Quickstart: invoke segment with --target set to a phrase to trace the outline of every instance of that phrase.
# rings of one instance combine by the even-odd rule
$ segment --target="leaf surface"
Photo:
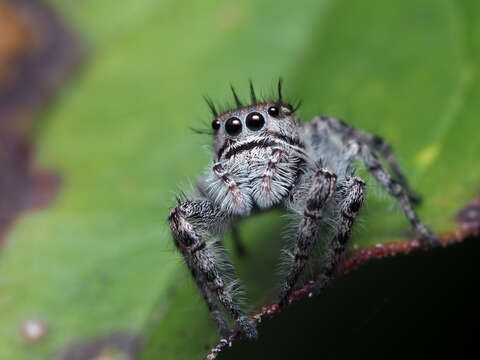
[[[177,192],[188,189],[209,162],[209,153],[201,148],[210,141],[187,130],[211,119],[206,106],[201,101],[204,93],[221,102],[231,101],[228,86],[231,81],[246,96],[249,77],[268,95],[279,75],[284,76],[287,95],[304,100],[300,115],[305,121],[319,113],[341,117],[353,125],[385,137],[392,144],[413,186],[425,198],[418,213],[438,234],[457,230],[456,212],[477,195],[480,183],[479,90],[478,74],[480,33],[477,2],[438,0],[392,2],[368,1],[226,2],[208,1],[199,2],[138,0],[133,2],[51,1],[86,39],[91,56],[81,75],[62,94],[55,105],[40,120],[36,135],[42,166],[60,171],[64,180],[60,194],[52,207],[25,215],[10,232],[0,257],[0,357],[19,359],[45,358],[71,343],[121,331],[140,333],[147,341],[140,359],[197,359],[219,339],[206,308],[178,254],[174,250],[166,219]],[[279,279],[275,272],[283,243],[281,229],[287,222],[276,212],[245,221],[241,231],[250,255],[246,261],[233,258],[239,275],[248,288],[248,309],[256,308],[274,295]],[[351,250],[407,239],[408,224],[393,203],[374,186],[368,186],[370,196],[351,242]],[[33,316],[43,318],[49,327],[48,336],[39,343],[25,345],[17,337],[19,323]]]

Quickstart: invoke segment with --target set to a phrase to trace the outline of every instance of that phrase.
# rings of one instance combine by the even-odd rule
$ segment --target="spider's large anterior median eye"
[[[268,113],[270,116],[277,117],[279,115],[279,111],[278,107],[274,106],[272,106],[268,109]]]
[[[261,129],[265,123],[264,117],[259,113],[257,112],[251,112],[246,118],[246,124],[249,129],[253,131],[256,131]]]
[[[235,117],[233,117],[228,119],[225,125],[225,129],[228,135],[232,136],[236,136],[237,135],[241,132],[242,128],[242,125],[241,120]]]
[[[219,120],[214,120],[211,125],[212,125],[212,129],[216,131],[219,130],[220,126],[220,124]]]

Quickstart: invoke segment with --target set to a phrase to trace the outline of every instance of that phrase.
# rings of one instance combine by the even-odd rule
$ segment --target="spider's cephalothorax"
[[[266,210],[280,203],[300,217],[290,265],[285,279],[281,286],[278,300],[280,307],[286,304],[318,240],[325,228],[321,226],[333,217],[336,228],[329,242],[331,251],[322,262],[322,279],[318,291],[322,290],[334,274],[348,241],[354,221],[365,199],[365,182],[354,174],[354,160],[361,157],[366,168],[386,191],[397,200],[421,240],[433,245],[436,241],[433,235],[416,216],[412,205],[419,200],[410,189],[389,145],[379,137],[356,129],[335,118],[321,116],[301,125],[295,117],[295,107],[283,101],[281,85],[279,80],[277,100],[259,102],[250,82],[251,104],[243,105],[232,87],[236,108],[219,114],[211,101],[206,100],[214,117],[212,122],[214,159],[205,176],[197,181],[198,190],[191,200],[182,201],[171,211],[169,219],[175,244],[182,254],[222,334],[228,334],[227,322],[218,306],[219,302],[236,323],[236,330],[242,331],[248,338],[256,338],[257,333],[253,320],[242,312],[234,290],[231,266],[223,251],[218,251],[220,234],[230,227],[235,231],[235,224],[239,219],[250,215],[253,209]],[[385,169],[378,159],[378,155],[384,156],[392,174]],[[243,250],[238,238],[234,236],[238,250]]]

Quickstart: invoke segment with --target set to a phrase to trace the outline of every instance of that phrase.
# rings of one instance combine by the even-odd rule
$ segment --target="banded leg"
[[[282,306],[286,305],[297,281],[303,271],[308,260],[316,244],[322,220],[324,207],[332,196],[335,189],[336,179],[336,175],[326,169],[321,169],[314,172],[312,176],[311,186],[302,218],[300,222],[296,238],[296,242],[293,254],[294,258],[286,278],[280,289],[279,300],[279,305]]]
[[[216,324],[220,334],[223,337],[227,337],[229,333],[228,325],[224,317],[218,307],[216,301],[207,285],[207,283],[196,270],[190,266],[191,274],[200,290],[210,312]]]
[[[257,338],[257,331],[252,320],[245,316],[243,312],[231,294],[226,289],[225,282],[221,275],[217,260],[212,252],[210,252],[205,241],[204,237],[207,232],[217,232],[221,229],[215,228],[219,224],[228,224],[231,220],[230,216],[220,210],[208,200],[198,200],[194,201],[185,201],[174,208],[169,215],[169,221],[175,244],[184,257],[187,265],[191,270],[197,285],[202,289],[206,289],[215,295],[217,300],[221,303],[230,315],[235,321],[237,326],[248,338],[253,339]],[[227,259],[222,259],[222,261],[227,261]]]
[[[373,134],[360,130],[354,128],[341,120],[331,117],[321,116],[323,117],[317,117],[318,121],[326,122],[329,128],[334,131],[345,136],[347,138],[367,145],[374,150],[379,152],[385,159],[393,174],[397,181],[402,185],[413,204],[418,204],[421,200],[420,196],[415,193],[411,188],[406,177],[400,167],[396,157],[390,145],[382,138]]]
[[[367,144],[368,144],[381,154],[382,154],[389,166],[393,174],[399,183],[403,186],[409,197],[410,201],[414,204],[419,204],[421,201],[421,197],[413,191],[409,184],[407,179],[400,167],[397,160],[395,155],[390,145],[382,138],[378,136],[369,133],[357,131],[364,136]]]
[[[406,190],[389,174],[381,164],[376,155],[372,152],[368,146],[362,144],[360,147],[361,156],[365,165],[368,170],[388,193],[398,201],[410,223],[420,237],[422,241],[431,246],[435,246],[437,242],[433,234],[420,220],[416,214]]]
[[[336,230],[331,242],[331,251],[325,260],[322,265],[321,276],[316,292],[321,292],[327,286],[329,282],[335,275],[337,267],[341,260],[350,237],[354,221],[363,204],[365,197],[365,182],[358,177],[347,177],[344,184],[337,186],[337,191],[340,195],[338,222]]]

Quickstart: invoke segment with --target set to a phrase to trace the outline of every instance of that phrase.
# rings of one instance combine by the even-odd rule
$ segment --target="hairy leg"
[[[384,157],[392,172],[395,178],[402,186],[405,190],[410,200],[414,204],[418,204],[421,200],[420,196],[415,193],[411,188],[406,177],[400,167],[391,146],[382,138],[373,134],[360,130],[354,128],[348,124],[336,118],[323,116],[314,118],[314,121],[326,122],[331,130],[343,135],[348,138],[367,145],[374,150],[378,152]]]
[[[282,306],[286,305],[297,281],[303,271],[308,260],[316,244],[316,241],[319,235],[319,231],[322,221],[324,208],[334,191],[336,182],[336,175],[326,169],[319,169],[314,172],[311,179],[311,185],[306,204],[296,237],[296,242],[293,254],[294,258],[291,264],[286,278],[280,289],[279,300],[279,305]]]
[[[191,274],[200,290],[210,312],[213,318],[217,325],[219,332],[222,337],[227,337],[229,332],[228,325],[224,317],[221,312],[217,306],[216,301],[207,285],[207,283],[200,273],[193,267],[190,267]]]
[[[363,204],[365,197],[365,183],[360,177],[347,177],[344,184],[337,186],[337,192],[340,198],[339,205],[338,220],[336,230],[331,242],[330,251],[322,266],[321,278],[316,291],[321,292],[328,284],[333,276],[334,278],[337,267],[341,260],[350,237],[354,221]]]
[[[207,200],[198,200],[194,201],[185,201],[175,207],[169,215],[169,221],[175,244],[184,257],[187,265],[191,270],[195,280],[200,289],[206,289],[215,295],[216,299],[220,302],[235,321],[237,327],[249,338],[254,340],[257,336],[257,331],[252,320],[245,316],[235,298],[228,291],[215,254],[210,251],[205,241],[205,234],[218,232],[225,224],[231,221],[230,216],[220,210],[211,202]],[[220,314],[212,314],[214,318]],[[207,299],[210,308],[211,301]],[[221,260],[225,262],[229,260],[225,259]]]
[[[405,189],[387,172],[371,149],[366,145],[362,144],[360,147],[360,154],[367,169],[387,192],[398,201],[410,223],[422,240],[430,246],[436,245],[437,242],[433,234],[420,220],[414,211],[413,206]]]

